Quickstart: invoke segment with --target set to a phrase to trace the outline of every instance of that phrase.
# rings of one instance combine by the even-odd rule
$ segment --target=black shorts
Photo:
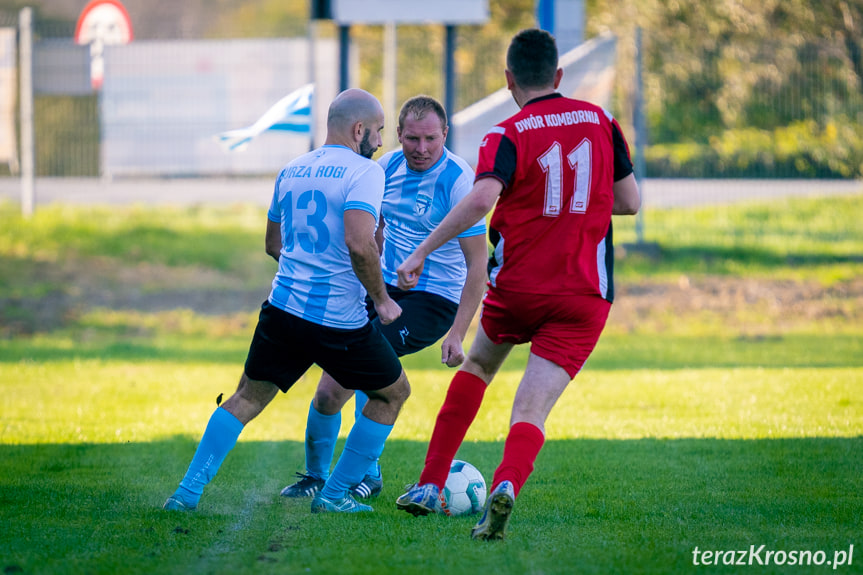
[[[397,355],[378,329],[369,323],[358,329],[342,329],[323,326],[287,313],[266,301],[262,306],[245,365],[245,373],[250,379],[272,382],[285,392],[315,363],[348,389],[371,390],[381,389],[394,383],[403,371]]]
[[[372,301],[367,297],[366,302],[369,318],[391,345],[399,357],[417,352],[433,344],[442,338],[451,328],[458,308],[457,304],[441,296],[427,292],[411,290],[406,291],[387,284],[387,291],[390,296],[402,309],[402,315],[389,325],[382,325],[377,317]]]

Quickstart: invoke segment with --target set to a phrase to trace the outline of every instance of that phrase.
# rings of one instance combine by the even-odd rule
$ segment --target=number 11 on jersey
[[[574,170],[574,189],[569,211],[573,213],[586,213],[589,200],[591,175],[591,142],[586,137],[572,150],[566,156],[569,169]],[[555,217],[560,215],[562,200],[563,178],[563,165],[562,148],[558,142],[554,142],[544,154],[539,157],[538,161],[546,176],[544,215]]]

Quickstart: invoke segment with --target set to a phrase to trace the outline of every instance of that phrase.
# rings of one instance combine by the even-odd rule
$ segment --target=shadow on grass
[[[603,336],[584,369],[599,371],[654,369],[668,370],[710,368],[819,368],[863,366],[863,340],[856,334],[792,335],[765,337],[670,336],[657,337],[609,334]],[[251,336],[250,331],[229,337],[199,338],[177,338],[156,344],[152,338],[119,337],[114,340],[104,337],[60,345],[52,340],[32,341],[26,339],[0,340],[0,363],[88,361],[199,363],[243,365]],[[440,364],[439,346],[432,346],[420,352],[401,359],[406,370],[439,370],[452,373]],[[524,368],[529,351],[529,346],[518,346],[511,353],[506,364],[520,370]]]
[[[384,492],[373,502],[377,513],[354,516],[312,516],[306,500],[284,500],[277,494],[303,466],[303,446],[297,442],[240,442],[231,452],[194,514],[165,513],[159,508],[178,482],[195,451],[195,440],[186,436],[146,443],[0,446],[0,517],[7,528],[0,537],[0,554],[5,572],[220,572],[257,573],[270,564],[275,572],[470,573],[493,566],[497,574],[580,572],[690,573],[693,549],[749,549],[751,545],[784,550],[840,550],[859,542],[863,502],[859,479],[863,474],[863,438],[788,438],[768,440],[668,439],[611,440],[587,439],[548,441],[538,459],[535,471],[519,497],[505,544],[492,548],[471,542],[466,535],[476,518],[413,518],[395,510],[393,502],[405,484],[416,480],[425,455],[425,442],[391,440],[381,460],[385,478]],[[489,482],[502,453],[502,442],[465,443],[457,456],[478,466]],[[758,572],[783,572],[778,567]]]
[[[140,341],[134,339],[100,343],[81,343],[72,348],[47,344],[24,344],[20,341],[0,341],[0,363],[35,362],[51,362],[101,360],[150,363],[155,362],[230,364],[242,366],[246,355],[248,342],[237,342],[237,345],[224,345],[224,341],[215,341],[213,347],[200,346],[192,348],[183,344],[174,346],[153,344],[151,339],[147,338]]]
[[[647,265],[652,273],[697,271],[703,273],[726,273],[732,271],[738,272],[741,267],[763,270],[814,267],[819,266],[863,263],[863,254],[799,253],[783,253],[749,244],[726,246],[720,246],[705,244],[695,244],[676,246],[655,243],[637,244],[624,244],[621,251],[626,254],[620,265],[640,269]]]

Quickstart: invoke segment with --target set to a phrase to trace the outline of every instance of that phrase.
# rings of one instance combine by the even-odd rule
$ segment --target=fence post
[[[384,24],[384,49],[383,58],[384,62],[383,73],[383,105],[385,112],[384,150],[390,150],[398,145],[395,127],[397,123],[397,56],[398,52],[397,25],[393,20]]]
[[[310,111],[309,116],[310,120],[309,133],[309,151],[316,149],[316,132],[318,124],[316,120],[318,94],[320,94],[320,88],[316,83],[316,48],[317,26],[316,20],[313,17],[308,20],[307,31],[308,57],[308,69],[309,81],[314,87],[314,91],[310,100]]]
[[[340,63],[339,70],[339,91],[346,91],[350,86],[350,26],[340,24],[338,27]]]
[[[19,34],[20,104],[21,158],[21,195],[22,215],[29,218],[33,215],[35,202],[34,169],[33,83],[32,74],[32,11],[31,7],[24,7],[19,14]]]
[[[455,53],[457,41],[457,28],[453,25],[445,25],[445,32],[444,76],[444,107],[450,119],[456,112],[456,84]],[[455,141],[455,129],[450,121],[449,128],[445,144],[451,151]]]
[[[635,173],[641,183],[640,190],[642,197],[642,207],[636,215],[635,230],[638,244],[644,243],[644,185],[646,178],[646,164],[645,155],[648,144],[645,114],[644,91],[642,72],[643,66],[642,28],[637,26],[635,39],[636,45],[635,78],[635,100],[633,110],[633,121],[635,133],[635,146],[636,150],[635,163]]]

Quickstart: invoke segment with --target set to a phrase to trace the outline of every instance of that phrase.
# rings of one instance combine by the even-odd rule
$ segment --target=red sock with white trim
[[[512,481],[516,497],[534,469],[534,463],[544,443],[544,434],[540,429],[531,423],[519,422],[511,427],[505,443],[503,459],[493,475],[492,489],[505,480]]]
[[[448,476],[451,463],[481,405],[487,385],[481,378],[464,371],[459,371],[453,377],[444,402],[439,412],[428,449],[424,468],[420,476],[419,484],[433,483],[442,490]]]

